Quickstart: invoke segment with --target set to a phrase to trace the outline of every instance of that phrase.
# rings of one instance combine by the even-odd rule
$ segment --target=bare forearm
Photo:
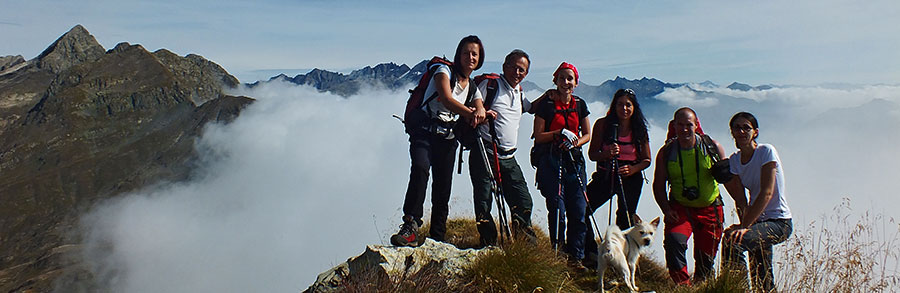
[[[741,226],[745,228],[748,227],[757,221],[772,197],[772,193],[768,192],[770,193],[762,194],[746,209],[741,217]]]
[[[443,105],[449,110],[453,112],[467,117],[472,115],[474,111],[468,107],[452,98],[443,98],[439,96],[438,98],[439,102]]]
[[[655,181],[653,183],[653,192],[654,198],[663,213],[667,213],[670,209],[668,198],[666,192],[664,183],[660,184],[659,182]]]

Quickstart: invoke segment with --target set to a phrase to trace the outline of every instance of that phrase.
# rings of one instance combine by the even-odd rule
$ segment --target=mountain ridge
[[[369,85],[378,86],[393,90],[397,90],[403,87],[414,87],[424,72],[428,60],[424,60],[411,67],[405,64],[398,64],[394,62],[386,62],[353,70],[348,74],[315,68],[304,74],[298,74],[292,77],[283,73],[273,76],[267,80],[259,80],[245,85],[252,88],[268,82],[278,81],[289,82],[294,84],[311,86],[322,92],[330,92],[346,98],[353,95],[357,94],[363,85]],[[639,79],[628,79],[617,75],[614,79],[607,80],[598,85],[582,83],[576,88],[575,93],[587,101],[608,101],[616,90],[624,88],[632,88],[640,99],[644,99],[653,97],[668,89],[672,89],[690,85],[686,83],[668,83],[652,77],[643,77]],[[742,91],[771,89],[777,86],[771,85],[752,86],[741,83],[734,82],[727,88]],[[520,83],[525,91],[544,91],[545,89],[526,79]],[[717,88],[721,86],[707,80],[697,84],[704,87]]]
[[[0,292],[51,292],[55,286],[90,286],[90,272],[80,258],[78,217],[97,202],[162,181],[178,181],[188,179],[198,158],[194,146],[205,125],[212,122],[226,123],[234,119],[254,99],[227,95],[224,91],[239,85],[238,81],[220,66],[198,55],[192,54],[182,57],[164,49],[151,53],[138,44],[120,43],[107,52],[82,25],[76,25],[52,43],[37,57],[31,60],[4,57],[5,70],[0,75],[0,171],[0,193],[7,204],[0,206],[0,277]]]

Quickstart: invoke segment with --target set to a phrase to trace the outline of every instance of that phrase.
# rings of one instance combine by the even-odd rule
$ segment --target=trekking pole
[[[565,151],[568,153],[570,161],[575,169],[576,177],[578,180],[582,190],[583,195],[589,210],[590,204],[589,199],[586,192],[586,186],[579,171],[573,156],[571,150]],[[593,228],[596,234],[594,235],[601,235],[593,214],[594,213],[590,213],[589,216],[593,224]]]
[[[557,209],[556,207],[558,217],[555,224],[557,228],[556,243],[553,243],[553,248],[558,254],[560,242],[564,239],[564,234],[559,224],[564,221],[563,216],[561,205],[564,202],[562,192],[562,175],[563,171],[562,162],[562,158],[561,154],[558,158],[559,173],[558,182],[558,188]]]
[[[496,178],[498,190],[498,196],[502,201],[498,200],[498,206],[499,210],[498,213],[501,219],[501,233],[505,231],[507,238],[511,240],[511,232],[509,226],[510,221],[506,209],[505,193],[503,191],[503,186],[502,173],[500,167],[498,147],[498,142],[499,140],[496,134],[495,125],[493,119],[490,122],[490,133],[492,137],[492,141],[494,157]]]
[[[499,210],[498,213],[500,216],[500,223],[501,229],[499,235],[499,244],[503,244],[505,221],[503,214],[503,208],[499,194],[499,190],[497,181],[489,162],[483,140],[479,136],[476,139],[483,161],[485,165],[485,169],[488,174],[491,181],[491,191],[494,197],[494,200],[497,201]]]
[[[621,175],[619,172],[618,153],[612,159],[614,174],[616,176],[619,187],[617,198],[620,199],[626,212],[626,216],[629,226],[633,226],[631,218],[631,214],[628,208],[628,205],[624,196],[625,195],[624,190],[623,180]],[[618,143],[618,138],[617,134],[618,130],[618,123],[613,123],[613,133],[614,143]],[[611,205],[610,208],[611,211]]]
[[[461,170],[462,168],[463,162],[464,164],[463,157],[464,148],[461,144],[459,147],[458,169],[458,173],[456,174],[461,174],[462,170]]]

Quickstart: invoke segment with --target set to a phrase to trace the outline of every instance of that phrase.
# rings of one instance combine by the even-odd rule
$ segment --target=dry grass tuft
[[[504,246],[502,250],[497,250],[481,257],[467,269],[468,285],[480,291],[489,292],[571,292],[581,291],[573,282],[574,273],[567,267],[565,259],[561,258],[550,246],[547,237],[539,234],[540,239],[537,244],[532,244],[522,240],[509,243]]]
[[[900,261],[900,225],[892,218],[866,213],[854,219],[848,199],[829,215],[802,227],[795,227],[794,234],[785,243],[775,247],[776,285],[783,292],[900,292],[900,276],[897,269]],[[394,281],[372,274],[347,283],[346,292],[565,292],[596,291],[598,279],[594,270],[579,275],[567,267],[566,261],[550,248],[546,232],[538,227],[533,227],[539,239],[536,245],[521,241],[514,242],[481,258],[469,267],[462,280],[455,280],[454,285],[439,276],[433,267]],[[735,272],[721,272],[713,279],[687,287],[676,287],[670,278],[664,264],[653,256],[644,255],[639,259],[637,284],[642,291],[671,292],[748,292],[746,275]],[[479,240],[473,219],[450,219],[448,223],[447,240],[460,248],[477,247]],[[607,288],[614,292],[628,292],[621,277],[609,269],[606,276]]]
[[[849,199],[845,198],[842,204],[835,208],[831,215],[825,216],[819,221],[810,223],[808,227],[798,232],[796,228],[793,236],[779,249],[781,255],[775,259],[780,269],[776,277],[776,284],[785,292],[895,292],[900,290],[900,276],[898,276],[898,263],[900,263],[900,249],[898,241],[900,234],[900,225],[892,218],[886,218],[882,215],[872,215],[867,212],[856,219],[851,219],[852,210]]]

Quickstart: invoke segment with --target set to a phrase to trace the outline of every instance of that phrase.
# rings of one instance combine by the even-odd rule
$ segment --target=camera
[[[690,200],[695,200],[699,198],[700,194],[698,187],[691,186],[689,187],[684,187],[682,190],[682,196],[687,199]]]
[[[447,139],[451,139],[456,138],[453,129],[453,124],[441,122],[437,122],[432,124],[429,128],[430,132],[442,138]]]

